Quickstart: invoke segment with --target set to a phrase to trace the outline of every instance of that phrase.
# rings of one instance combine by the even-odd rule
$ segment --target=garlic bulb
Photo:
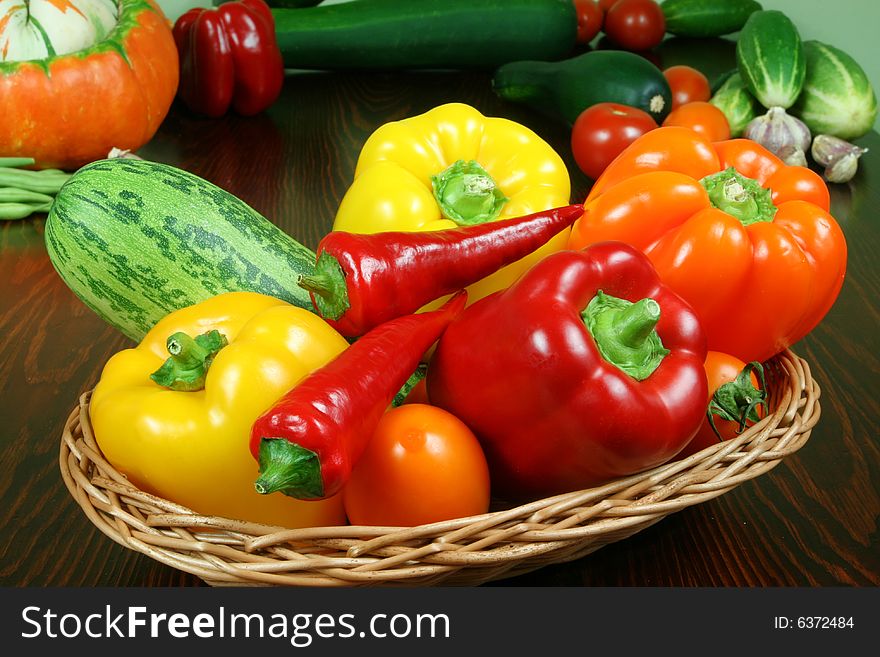
[[[814,138],[811,150],[813,158],[818,164],[825,166],[824,176],[829,182],[841,183],[850,181],[858,170],[858,160],[868,149],[859,147],[834,136],[822,134]]]
[[[745,128],[743,136],[760,144],[778,156],[787,146],[805,153],[810,149],[811,135],[808,127],[800,119],[788,114],[783,107],[771,107],[766,114],[753,119]]]
[[[805,152],[796,146],[790,144],[785,146],[778,152],[776,154],[786,165],[793,166],[808,166]]]

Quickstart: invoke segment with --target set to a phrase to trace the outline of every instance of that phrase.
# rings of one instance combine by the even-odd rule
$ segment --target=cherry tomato
[[[606,35],[621,47],[628,50],[647,50],[656,46],[662,41],[666,31],[664,15],[659,5],[653,0],[617,0],[606,13],[603,28]]]
[[[607,13],[607,11],[619,0],[598,0],[598,4],[603,13]]]
[[[489,473],[484,454],[476,438],[467,426],[450,413],[438,408],[422,404],[406,404],[390,410],[384,415],[360,459],[355,466],[343,492],[344,505],[350,522],[356,525],[412,526],[484,513],[488,510],[490,496]]]
[[[616,103],[599,103],[584,110],[575,121],[572,131],[571,146],[574,157],[581,170],[595,181],[612,160],[634,141],[645,133],[658,127],[653,117],[643,110]]]
[[[736,380],[748,365],[736,357],[721,352],[709,351],[704,364],[708,383],[708,405],[719,388]],[[683,451],[678,455],[677,460],[719,443],[720,439],[713,429],[707,417],[696,435]],[[739,422],[723,419],[715,415],[714,420],[715,426],[721,435],[721,439],[728,440],[738,435]],[[753,369],[748,375],[756,397],[760,395],[759,380]],[[758,418],[763,417],[766,409],[761,406],[756,408],[756,414]],[[751,394],[747,392],[743,395],[753,399]],[[755,422],[751,421],[745,425],[750,426]],[[742,412],[743,408],[739,408],[738,412]]]
[[[663,126],[678,126],[690,128],[711,141],[722,141],[730,139],[730,128],[726,117],[720,109],[708,102],[694,101],[672,110],[663,122]]]
[[[586,45],[590,43],[600,31],[602,26],[604,13],[598,4],[593,0],[574,0],[574,3],[577,15],[577,43]]]
[[[672,109],[691,102],[700,101],[704,102],[709,101],[711,94],[711,87],[705,75],[692,67],[684,65],[676,65],[665,69],[663,73],[669,83],[672,93]]]

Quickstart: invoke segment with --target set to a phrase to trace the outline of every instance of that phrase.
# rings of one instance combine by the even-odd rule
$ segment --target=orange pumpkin
[[[150,140],[167,114],[176,93],[178,82],[178,57],[169,22],[153,0],[119,0],[117,22],[103,39],[86,48],[73,52],[30,61],[0,61],[0,155],[35,158],[37,167],[74,169],[94,160],[105,158],[112,147],[135,150]],[[66,9],[71,4],[56,0],[53,5],[64,4]]]

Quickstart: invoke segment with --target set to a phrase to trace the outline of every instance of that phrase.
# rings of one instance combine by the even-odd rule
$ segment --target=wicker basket
[[[646,528],[671,513],[721,495],[744,482],[766,473],[805,444],[820,415],[819,391],[806,362],[787,350],[766,364],[771,414],[736,438],[677,461],[595,488],[570,493],[483,515],[409,528],[345,526],[293,530],[198,515],[183,507],[135,489],[103,457],[95,441],[88,417],[89,393],[84,394],[66,422],[61,443],[60,466],[65,483],[90,520],[109,537],[125,546],[219,586],[240,585],[348,586],[359,585],[474,585],[535,570],[546,565],[574,560]]]

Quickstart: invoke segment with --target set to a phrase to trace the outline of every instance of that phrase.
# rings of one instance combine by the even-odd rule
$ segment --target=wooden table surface
[[[878,402],[880,285],[880,135],[872,133],[859,141],[870,148],[853,183],[832,186],[832,212],[846,232],[850,251],[847,278],[839,298],[821,325],[793,349],[807,360],[822,390],[822,416],[808,443],[772,471],[713,500],[672,515],[631,538],[606,547],[580,560],[502,581],[498,585],[633,586],[875,586],[880,583],[880,451]],[[107,358],[131,343],[90,311],[66,287],[52,268],[43,243],[44,215],[0,226],[0,563],[0,586],[197,586],[201,580],[115,544],[90,523],[62,483],[57,460],[63,423],[81,393],[94,385]],[[383,122],[417,114],[448,101],[468,102],[487,115],[510,117],[531,127],[556,148],[572,170],[573,200],[582,200],[590,184],[570,158],[569,131],[525,108],[508,104],[492,95],[488,73],[419,73],[393,74],[303,73],[288,75],[282,97],[265,115],[247,119],[198,120],[175,106],[153,141],[139,152],[142,156],[189,170],[234,193],[312,249],[331,225],[337,206],[351,180],[362,142]],[[690,54],[686,43],[665,50],[667,66]],[[731,62],[703,60],[718,71]]]

